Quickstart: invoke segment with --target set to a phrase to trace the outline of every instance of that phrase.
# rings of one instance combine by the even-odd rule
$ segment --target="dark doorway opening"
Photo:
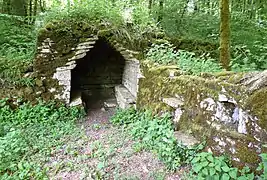
[[[125,64],[125,60],[121,54],[114,48],[107,43],[104,39],[100,39],[96,41],[94,47],[89,51],[85,57],[76,61],[77,66],[72,70],[71,75],[71,100],[74,99],[77,94],[81,95],[83,103],[85,104],[87,109],[91,109],[98,108],[103,106],[104,101],[111,100],[115,100],[115,96],[114,87],[122,83],[122,77]]]

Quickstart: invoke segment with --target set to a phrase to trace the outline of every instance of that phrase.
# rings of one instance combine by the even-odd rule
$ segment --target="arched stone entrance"
[[[94,108],[103,105],[104,102],[106,106],[114,106],[116,101],[115,96],[115,86],[122,84],[122,80],[125,63],[125,58],[114,48],[107,42],[103,39],[98,39],[95,43],[93,48],[88,52],[87,52],[86,56],[80,59],[76,60],[76,67],[71,70],[71,90],[70,101],[72,102],[76,97],[81,95],[82,101],[86,104],[87,108]]]

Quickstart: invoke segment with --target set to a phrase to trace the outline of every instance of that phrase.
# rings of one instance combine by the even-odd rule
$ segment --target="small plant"
[[[185,51],[180,50],[179,53],[179,59],[178,64],[179,66],[182,70],[191,74],[195,74],[196,75],[201,73],[202,72],[218,72],[222,71],[222,69],[218,63],[213,59],[201,57],[195,57],[195,55],[196,54]]]
[[[169,43],[165,43],[161,44],[152,44],[151,48],[148,51],[146,55],[148,60],[150,60],[156,63],[165,65],[168,64],[174,63],[175,64],[177,63],[179,58],[178,54],[175,50],[173,46]]]
[[[117,109],[117,110],[114,116],[111,117],[110,121],[114,124],[121,125],[126,124],[133,123],[138,120],[138,112],[133,108],[131,108],[126,111],[122,109]]]
[[[262,174],[258,176],[254,175],[254,174],[249,167],[245,166],[243,169],[239,170],[238,168],[232,167],[231,163],[227,157],[225,156],[213,156],[213,154],[208,152],[202,152],[195,155],[191,162],[192,165],[192,169],[187,177],[189,177],[192,179],[196,179],[201,180],[199,179],[226,180],[253,180],[254,178],[258,179],[263,180],[267,179],[267,155],[266,153],[260,154],[262,161],[256,171],[259,172],[263,172]]]
[[[262,180],[267,179],[267,153],[262,153],[261,155],[260,153],[260,158],[261,156],[262,161],[257,169],[259,171],[263,171],[263,173],[260,177]]]
[[[211,179],[218,180],[223,179],[221,180],[232,179],[236,179],[238,174],[238,169],[229,167],[227,158],[223,156],[218,157],[214,157],[211,153],[205,152],[204,152],[197,154],[193,159],[191,163],[192,163],[192,173],[196,175],[197,179]]]
[[[234,51],[233,50],[233,55],[234,57],[231,62],[231,67],[233,71],[241,72],[246,71],[250,71],[263,70],[267,69],[267,63],[266,59],[267,57],[266,48],[267,50],[266,44],[256,41],[255,43],[254,41],[253,48],[258,50],[255,53],[255,50],[253,51],[246,46],[244,45],[237,45],[233,47]]]

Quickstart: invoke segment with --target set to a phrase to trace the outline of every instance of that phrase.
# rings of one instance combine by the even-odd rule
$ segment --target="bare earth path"
[[[114,110],[104,111],[100,109],[95,109],[90,111],[85,119],[81,121],[79,125],[83,135],[80,135],[76,137],[71,137],[65,140],[65,145],[60,148],[55,149],[46,166],[49,168],[49,175],[50,179],[74,180],[87,179],[129,179],[154,180],[166,179],[171,180],[176,179],[180,179],[179,175],[180,173],[172,174],[166,170],[163,163],[159,161],[157,157],[153,153],[141,150],[135,142],[131,140],[129,136],[122,127],[114,127],[109,122],[109,118],[114,114]]]

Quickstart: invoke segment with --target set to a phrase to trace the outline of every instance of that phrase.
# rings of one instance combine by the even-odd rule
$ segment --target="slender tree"
[[[4,0],[3,3],[2,8],[2,12],[6,14],[10,14],[11,12],[11,0]]]
[[[12,9],[11,14],[21,16],[26,16],[27,14],[27,4],[26,0],[11,0],[11,7]]]
[[[163,12],[164,0],[159,0],[159,11],[158,18],[158,22],[161,22],[163,18]]]
[[[220,0],[220,17],[221,21],[220,26],[220,62],[224,69],[225,68],[226,70],[230,70],[230,30],[230,17],[229,4],[229,0]]]
[[[149,0],[148,3],[148,7],[150,15],[151,13],[152,8],[153,0]]]

